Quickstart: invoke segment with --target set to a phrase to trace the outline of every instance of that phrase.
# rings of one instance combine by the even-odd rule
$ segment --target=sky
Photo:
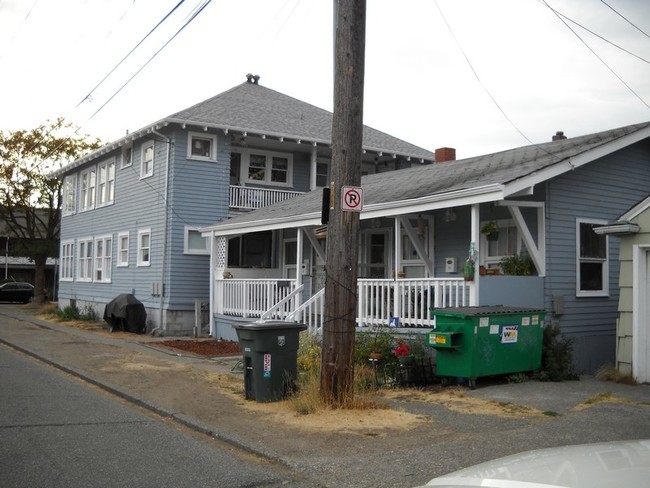
[[[558,130],[571,137],[650,120],[650,1],[641,0],[367,0],[366,26],[364,124],[430,150],[440,147],[455,147],[458,159],[548,141]],[[330,111],[333,104],[333,1],[329,0],[213,0],[184,28],[179,30],[205,0],[0,0],[0,131],[30,129],[61,116],[81,127],[81,132],[108,142],[243,83],[247,73],[260,75],[260,84]],[[146,39],[147,34],[180,2],[180,6]],[[121,63],[130,51],[143,42]]]

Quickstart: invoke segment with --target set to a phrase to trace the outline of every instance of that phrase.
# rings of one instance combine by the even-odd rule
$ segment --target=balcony
[[[265,207],[294,197],[302,194],[303,192],[281,190],[249,187],[230,185],[230,208],[241,210],[253,210]]]

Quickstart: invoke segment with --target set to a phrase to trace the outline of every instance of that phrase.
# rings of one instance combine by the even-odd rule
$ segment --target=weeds
[[[605,365],[597,371],[596,378],[603,381],[612,381],[616,383],[631,385],[636,385],[638,384],[632,375],[628,373],[623,373],[611,365]]]

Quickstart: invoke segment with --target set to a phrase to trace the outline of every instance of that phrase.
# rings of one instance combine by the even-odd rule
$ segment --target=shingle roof
[[[163,119],[183,123],[224,128],[258,134],[262,134],[327,144],[331,143],[332,113],[328,111],[254,83],[244,82],[238,86]],[[364,149],[434,161],[434,153],[364,125],[363,138]]]
[[[374,204],[390,204],[394,202],[406,202],[429,196],[450,194],[454,192],[493,185],[507,185],[525,179],[532,179],[532,184],[550,178],[545,171],[574,160],[584,155],[587,161],[597,158],[596,151],[629,135],[638,133],[646,137],[650,137],[650,122],[648,122],[578,137],[517,148],[501,152],[459,160],[364,176],[361,183],[364,191],[364,208]],[[231,225],[244,225],[277,219],[296,218],[321,211],[321,192],[317,190],[283,202],[216,224],[214,228]]]

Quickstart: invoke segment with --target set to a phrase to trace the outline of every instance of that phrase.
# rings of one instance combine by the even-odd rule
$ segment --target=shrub
[[[548,326],[543,328],[542,365],[541,371],[537,374],[537,379],[541,381],[552,381],[575,380],[579,379],[574,369],[572,356],[573,350],[573,339],[561,335],[560,330],[558,326]]]
[[[79,320],[80,314],[79,310],[75,304],[67,305],[63,310],[59,310],[57,315],[58,315],[59,320],[64,321],[68,321]]]

